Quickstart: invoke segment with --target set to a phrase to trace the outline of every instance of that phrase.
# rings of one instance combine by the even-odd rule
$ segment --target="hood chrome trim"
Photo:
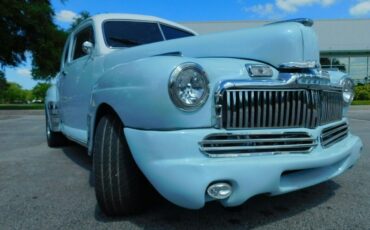
[[[312,19],[306,18],[298,18],[296,19],[284,20],[270,23],[266,25],[271,25],[285,23],[292,22],[296,22],[301,24],[307,27],[312,27],[314,25],[314,21]]]
[[[330,77],[326,74],[321,74],[321,72],[315,73],[279,73],[278,78],[276,79],[263,79],[265,80],[257,79],[249,79],[243,80],[239,79],[231,80],[226,80],[219,82],[216,87],[215,92],[219,92],[223,91],[227,89],[264,89],[268,88],[281,89],[298,89],[296,88],[305,89],[327,90],[341,92],[342,88],[340,85],[336,85],[330,82]]]
[[[279,67],[281,69],[307,69],[320,68],[320,64],[319,64],[315,61],[307,61],[303,62],[289,62],[280,64]]]

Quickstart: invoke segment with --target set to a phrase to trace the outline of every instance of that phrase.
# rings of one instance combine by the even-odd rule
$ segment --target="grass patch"
[[[44,104],[0,104],[0,110],[43,110],[44,108]]]
[[[356,100],[352,102],[352,105],[370,105],[370,100]]]

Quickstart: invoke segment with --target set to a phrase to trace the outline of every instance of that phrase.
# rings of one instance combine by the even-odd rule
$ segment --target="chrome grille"
[[[302,153],[309,153],[317,144],[316,140],[307,133],[305,132],[293,132],[291,133],[263,134],[232,134],[228,133],[212,134],[207,136],[199,143],[200,147],[200,150],[210,157],[225,157],[245,155],[267,154]]]
[[[349,127],[347,123],[345,122],[323,129],[321,136],[321,143],[323,147],[328,147],[342,140],[346,137],[347,137],[349,131],[348,129]]]
[[[342,110],[343,106],[342,93],[337,91],[326,91],[306,89],[233,89],[231,90],[226,90],[221,93],[216,94],[216,110],[217,124],[219,128],[233,129],[248,128],[296,128],[300,127],[309,128],[314,128],[321,125],[342,119]]]

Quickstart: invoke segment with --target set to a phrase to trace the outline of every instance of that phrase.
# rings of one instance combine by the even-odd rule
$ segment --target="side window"
[[[92,26],[90,26],[86,28],[77,33],[77,34],[75,37],[73,53],[73,60],[77,59],[86,55],[86,54],[82,49],[82,44],[86,41],[88,41],[94,44],[94,35]]]
[[[166,40],[170,40],[173,39],[186,37],[190,36],[194,36],[194,34],[188,32],[172,27],[161,24],[161,27],[163,32],[166,39]]]

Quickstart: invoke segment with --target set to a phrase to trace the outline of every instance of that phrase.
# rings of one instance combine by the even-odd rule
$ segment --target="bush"
[[[365,84],[367,85],[357,85],[355,88],[355,100],[370,100],[370,84]]]
[[[370,93],[364,90],[361,90],[357,92],[355,98],[355,100],[370,100]]]

